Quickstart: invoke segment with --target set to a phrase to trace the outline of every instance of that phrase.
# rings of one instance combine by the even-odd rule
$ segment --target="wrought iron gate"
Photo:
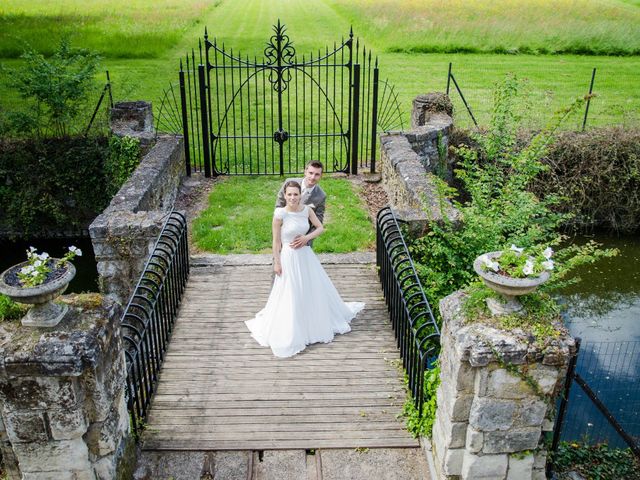
[[[215,40],[211,43],[205,30],[204,44],[199,44],[199,61],[197,65],[194,50],[179,67],[180,109],[171,110],[168,103],[177,103],[174,88],[166,91],[160,114],[160,123],[181,124],[180,132],[185,136],[186,172],[203,171],[208,176],[224,174],[267,174],[284,175],[300,173],[309,160],[321,160],[327,172],[357,173],[359,167],[367,167],[374,172],[377,132],[403,126],[395,88],[380,79],[377,59],[373,62],[371,52],[360,47],[352,32],[338,45],[299,58],[284,26],[278,22],[268,43],[261,61],[226,49]]]

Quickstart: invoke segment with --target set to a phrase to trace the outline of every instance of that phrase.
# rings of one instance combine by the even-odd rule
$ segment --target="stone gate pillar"
[[[55,328],[35,328],[22,326],[19,321],[0,323],[0,447],[9,478],[28,480],[109,480],[117,478],[131,478],[127,470],[135,465],[135,447],[130,434],[129,417],[125,402],[125,361],[119,326],[122,310],[117,304],[102,306],[100,295],[90,294],[75,297],[65,318]]]
[[[437,409],[432,438],[434,456],[438,479],[486,480],[545,480],[546,451],[543,442],[544,433],[553,429],[554,398],[562,388],[570,357],[575,351],[575,341],[569,336],[561,336],[543,348],[530,341],[524,331],[505,331],[465,319],[461,311],[463,293],[457,292],[442,300],[440,307],[443,319],[440,362],[441,370],[441,384],[437,392]]]

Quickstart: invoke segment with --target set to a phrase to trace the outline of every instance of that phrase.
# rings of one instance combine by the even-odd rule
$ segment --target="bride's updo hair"
[[[287,188],[292,187],[297,188],[301,194],[301,186],[297,181],[291,180],[289,181],[287,181],[284,186],[283,191],[286,192]]]

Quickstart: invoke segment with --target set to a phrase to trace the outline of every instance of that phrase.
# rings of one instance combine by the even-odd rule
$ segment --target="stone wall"
[[[0,326],[0,396],[1,408],[0,443],[6,471],[10,479],[36,480],[97,479],[103,480],[128,477],[135,460],[135,450],[130,435],[129,417],[125,402],[125,360],[118,326],[122,312],[120,305],[108,301],[102,306],[100,295],[90,294],[88,300],[82,296],[66,297],[71,304],[70,311],[55,329],[40,329],[25,327],[18,322],[3,322]]]
[[[89,228],[97,264],[100,291],[121,304],[126,304],[159,235],[162,226],[173,206],[184,170],[184,151],[182,137],[168,136],[158,136],[156,142],[142,159],[137,169],[114,197],[106,210],[93,221]],[[123,119],[115,124],[123,128],[118,134],[135,132],[137,127],[143,135],[148,135],[148,128],[138,125],[148,123],[149,110],[141,107],[140,102],[128,102],[133,104],[134,113],[118,113]],[[135,112],[142,118],[136,121]]]
[[[443,320],[440,361],[441,373],[441,384],[437,392],[437,410],[432,439],[433,450],[438,479],[543,480],[545,476],[546,451],[543,442],[543,433],[553,429],[553,400],[562,387],[570,357],[575,351],[574,339],[568,336],[561,337],[543,348],[531,343],[523,332],[506,332],[463,317],[461,309],[464,294],[457,292],[442,300],[440,307]],[[521,375],[507,371],[506,365],[516,366]],[[532,379],[538,387],[538,393],[528,384]]]
[[[399,219],[409,222],[418,231],[423,230],[429,220],[442,220],[442,210],[450,220],[457,221],[458,213],[448,200],[441,201],[437,192],[436,175],[446,180],[451,178],[451,168],[448,162],[448,141],[453,122],[449,98],[442,94],[429,94],[417,97],[413,102],[412,119],[412,130],[408,132],[394,132],[381,135],[381,168],[383,184],[389,198],[390,204]]]

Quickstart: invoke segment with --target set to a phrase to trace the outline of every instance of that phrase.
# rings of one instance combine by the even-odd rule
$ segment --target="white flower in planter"
[[[528,258],[523,268],[523,273],[526,275],[532,275],[534,272],[534,263],[532,258]]]
[[[498,272],[500,268],[499,264],[488,257],[485,256],[483,260],[484,265],[489,269],[493,270],[494,272]]]
[[[518,247],[514,244],[513,243],[509,249],[514,251],[519,255],[520,253],[521,255],[524,250],[524,248]]]

